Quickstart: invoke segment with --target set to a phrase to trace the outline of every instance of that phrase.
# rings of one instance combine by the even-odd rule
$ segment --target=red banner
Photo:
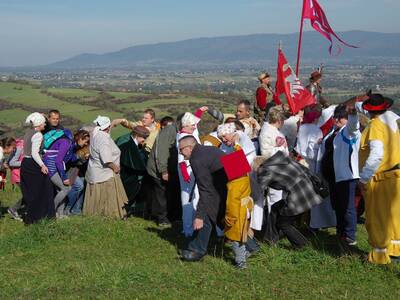
[[[284,94],[287,100],[287,102],[293,114],[295,114],[306,106],[317,103],[315,97],[305,88],[303,86],[293,70],[288,63],[286,58],[281,49],[279,49],[278,56],[277,78],[276,82],[274,98],[275,102],[278,101],[281,94]]]
[[[336,38],[340,42],[346,46],[354,48],[358,48],[357,46],[351,45],[342,40],[332,29],[323,10],[317,1],[318,0],[305,0],[303,6],[302,23],[304,19],[310,19],[311,25],[312,27],[330,41],[331,44],[329,48],[329,52],[332,53],[333,40],[332,36]],[[342,50],[339,46],[339,52]]]

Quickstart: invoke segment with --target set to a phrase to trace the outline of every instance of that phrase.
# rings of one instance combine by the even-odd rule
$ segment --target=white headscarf
[[[99,130],[104,130],[111,126],[111,122],[110,118],[109,118],[105,116],[100,116],[100,115],[92,122],[94,123],[101,129]]]
[[[182,127],[184,127],[192,125],[197,125],[195,124],[199,123],[200,119],[191,113],[190,112],[186,112],[183,117],[182,116],[181,123]]]
[[[45,123],[46,121],[45,117],[40,113],[39,112],[35,112],[31,114],[26,118],[26,119],[25,123],[30,125],[33,127],[37,127]]]
[[[226,124],[219,125],[217,129],[218,138],[219,137],[221,137],[226,134],[232,134],[236,132],[236,127],[234,123],[224,123]]]

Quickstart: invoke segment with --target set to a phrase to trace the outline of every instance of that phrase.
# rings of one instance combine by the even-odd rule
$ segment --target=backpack
[[[57,130],[53,129],[55,130],[51,130],[44,134],[43,138],[44,144],[44,150],[49,150],[53,144],[54,142],[63,137],[66,137],[64,130]]]

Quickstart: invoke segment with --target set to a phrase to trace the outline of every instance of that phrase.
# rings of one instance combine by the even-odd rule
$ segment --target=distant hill
[[[251,35],[201,38],[172,42],[135,46],[123,49],[119,51],[102,54],[82,54],[63,61],[44,66],[48,68],[76,69],[99,68],[121,68],[155,66],[209,65],[210,66],[224,64],[236,65],[245,64],[262,63],[267,65],[276,63],[276,59],[278,43],[282,41],[283,48],[289,60],[293,62],[296,57],[298,34],[255,34]],[[312,61],[335,63],[350,63],[363,64],[371,62],[392,61],[400,61],[400,33],[383,33],[359,31],[350,31],[337,33],[346,41],[361,48],[355,49],[344,47],[341,56],[329,56],[328,51],[329,42],[315,31],[305,32],[303,37],[302,58],[304,63]]]

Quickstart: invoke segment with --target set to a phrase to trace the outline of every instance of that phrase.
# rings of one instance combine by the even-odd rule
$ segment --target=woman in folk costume
[[[227,197],[225,217],[225,234],[226,238],[232,241],[232,247],[234,254],[237,268],[246,268],[246,258],[248,254],[246,247],[246,243],[248,239],[250,224],[250,215],[253,209],[253,201],[251,197],[250,177],[246,174],[238,178],[232,179],[227,183]],[[218,136],[222,141],[224,147],[221,147],[225,153],[231,153],[242,150],[246,156],[248,163],[253,161],[255,153],[255,148],[248,136],[243,132],[237,130],[234,123],[226,123],[218,127]],[[240,145],[240,139],[242,143]]]
[[[199,194],[195,178],[188,160],[185,160],[183,155],[179,152],[178,157],[178,172],[181,190],[182,215],[183,227],[183,232],[186,237],[192,236],[194,231],[193,226],[193,219],[199,198]],[[188,135],[192,135],[200,144],[199,132],[197,126],[201,119],[203,113],[208,110],[208,107],[200,107],[193,116],[191,112],[186,112],[181,119],[181,127],[177,134],[176,140],[178,151],[179,149],[179,140]]]
[[[399,116],[392,112],[387,110],[392,106],[393,100],[385,97],[380,94],[370,94],[368,99],[362,103],[357,103],[356,106],[359,111],[368,113],[371,119],[369,123],[362,133],[360,149],[360,188],[364,194],[366,206],[365,213],[369,244],[373,247],[369,254],[369,261],[378,264],[387,264],[394,260],[400,260],[400,145]]]
[[[315,174],[318,174],[319,170],[318,159],[318,155],[323,138],[323,133],[319,126],[317,125],[321,114],[315,106],[304,115],[302,124],[299,129],[296,148],[295,149],[298,154],[304,159],[307,164],[310,171]],[[336,227],[336,217],[329,198],[325,198],[322,203],[313,207],[310,213],[310,228],[317,230],[321,228]]]
[[[254,242],[252,233],[250,230],[250,217],[252,213],[254,204],[251,195],[251,186],[249,174],[244,174],[243,176],[230,180],[227,184],[227,189],[228,193],[227,197],[225,217],[225,234],[226,238],[232,241],[232,247],[235,257],[236,266],[239,268],[246,268],[246,259],[250,253],[246,244],[251,240]],[[237,131],[236,127],[234,123],[226,123],[218,127],[218,137],[222,140],[224,147],[223,148],[225,153],[234,153],[232,152],[243,150],[248,164],[251,165],[255,157],[255,149],[254,145],[248,136],[243,131]]]
[[[111,127],[111,122],[109,118],[104,116],[98,116],[94,122],[96,126],[90,136],[90,155],[86,177],[87,183],[83,211],[83,215],[97,215],[121,218],[126,217],[126,211],[125,206],[128,201],[120,176],[120,150],[111,137],[110,133]]]
[[[30,224],[35,223],[44,218],[51,218],[55,217],[55,209],[53,199],[53,186],[48,175],[48,169],[44,163],[40,154],[43,144],[43,136],[41,132],[44,130],[46,121],[44,116],[36,111],[27,117],[26,122],[30,127],[27,131],[24,137],[24,158],[21,165],[21,188],[24,201],[26,204],[27,215],[24,223]]]
[[[266,120],[263,125],[259,138],[260,143],[261,155],[266,159],[270,158],[280,150],[285,156],[289,156],[288,144],[286,138],[280,130],[284,123],[285,117],[283,109],[279,106],[274,106],[269,111]],[[274,204],[282,200],[282,190],[278,190],[270,187],[268,188],[267,203],[268,209],[266,230],[265,231],[264,240],[272,242],[271,229],[273,227],[271,215],[271,209]],[[262,222],[258,228],[253,228],[257,230],[261,230]]]

